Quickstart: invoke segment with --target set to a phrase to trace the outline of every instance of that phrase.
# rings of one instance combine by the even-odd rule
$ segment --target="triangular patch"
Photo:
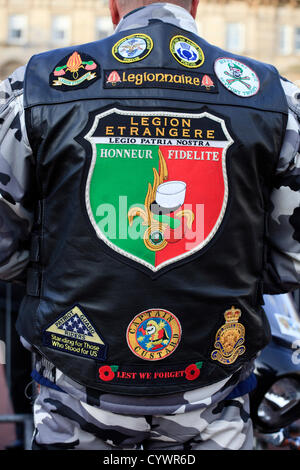
[[[104,341],[88,319],[82,308],[76,305],[71,309],[60,316],[49,326],[43,331],[43,342],[45,346],[68,353],[82,356],[91,359],[105,360],[107,350],[107,346]]]

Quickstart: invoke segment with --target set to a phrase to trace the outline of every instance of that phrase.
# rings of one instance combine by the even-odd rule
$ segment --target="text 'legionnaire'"
[[[142,85],[146,82],[154,83],[152,82],[163,83],[161,82],[170,83],[186,84],[188,85],[201,86],[201,79],[198,77],[189,76],[186,74],[159,73],[151,73],[147,72],[139,73],[126,73],[126,71],[122,71],[121,78],[123,82],[134,82],[136,86]]]
[[[218,89],[217,82],[213,74],[195,73],[189,71],[185,71],[180,74],[178,70],[170,69],[161,69],[158,71],[155,69],[143,68],[133,69],[132,68],[127,70],[118,70],[114,69],[105,71],[105,80],[103,86],[108,89],[141,88],[177,89],[205,93],[218,93]]]

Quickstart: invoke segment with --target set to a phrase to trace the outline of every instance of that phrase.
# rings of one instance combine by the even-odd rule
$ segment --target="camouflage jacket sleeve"
[[[271,202],[268,220],[267,249],[267,259],[264,283],[264,293],[277,294],[300,288],[300,88],[283,78],[281,82],[285,92],[289,108],[289,114],[286,132],[280,155],[271,198]]]
[[[29,236],[31,229],[33,217],[31,194],[33,188],[30,181],[32,173],[32,153],[27,137],[25,126],[23,102],[23,84],[25,67],[20,67],[9,78],[0,83],[0,279],[6,281],[23,279],[24,271],[28,263],[29,255]]]

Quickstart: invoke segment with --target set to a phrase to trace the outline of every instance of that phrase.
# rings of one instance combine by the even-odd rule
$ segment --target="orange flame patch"
[[[80,55],[75,51],[70,57],[68,60],[67,64],[67,68],[70,72],[74,72],[73,73],[78,71],[82,64],[82,60]]]

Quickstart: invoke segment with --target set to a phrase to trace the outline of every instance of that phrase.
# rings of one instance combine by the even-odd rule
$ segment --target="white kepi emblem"
[[[156,196],[156,200],[157,204],[163,208],[167,208],[169,211],[171,208],[180,207],[184,203],[185,199],[186,187],[186,183],[179,181],[169,181],[159,185],[157,189]]]

